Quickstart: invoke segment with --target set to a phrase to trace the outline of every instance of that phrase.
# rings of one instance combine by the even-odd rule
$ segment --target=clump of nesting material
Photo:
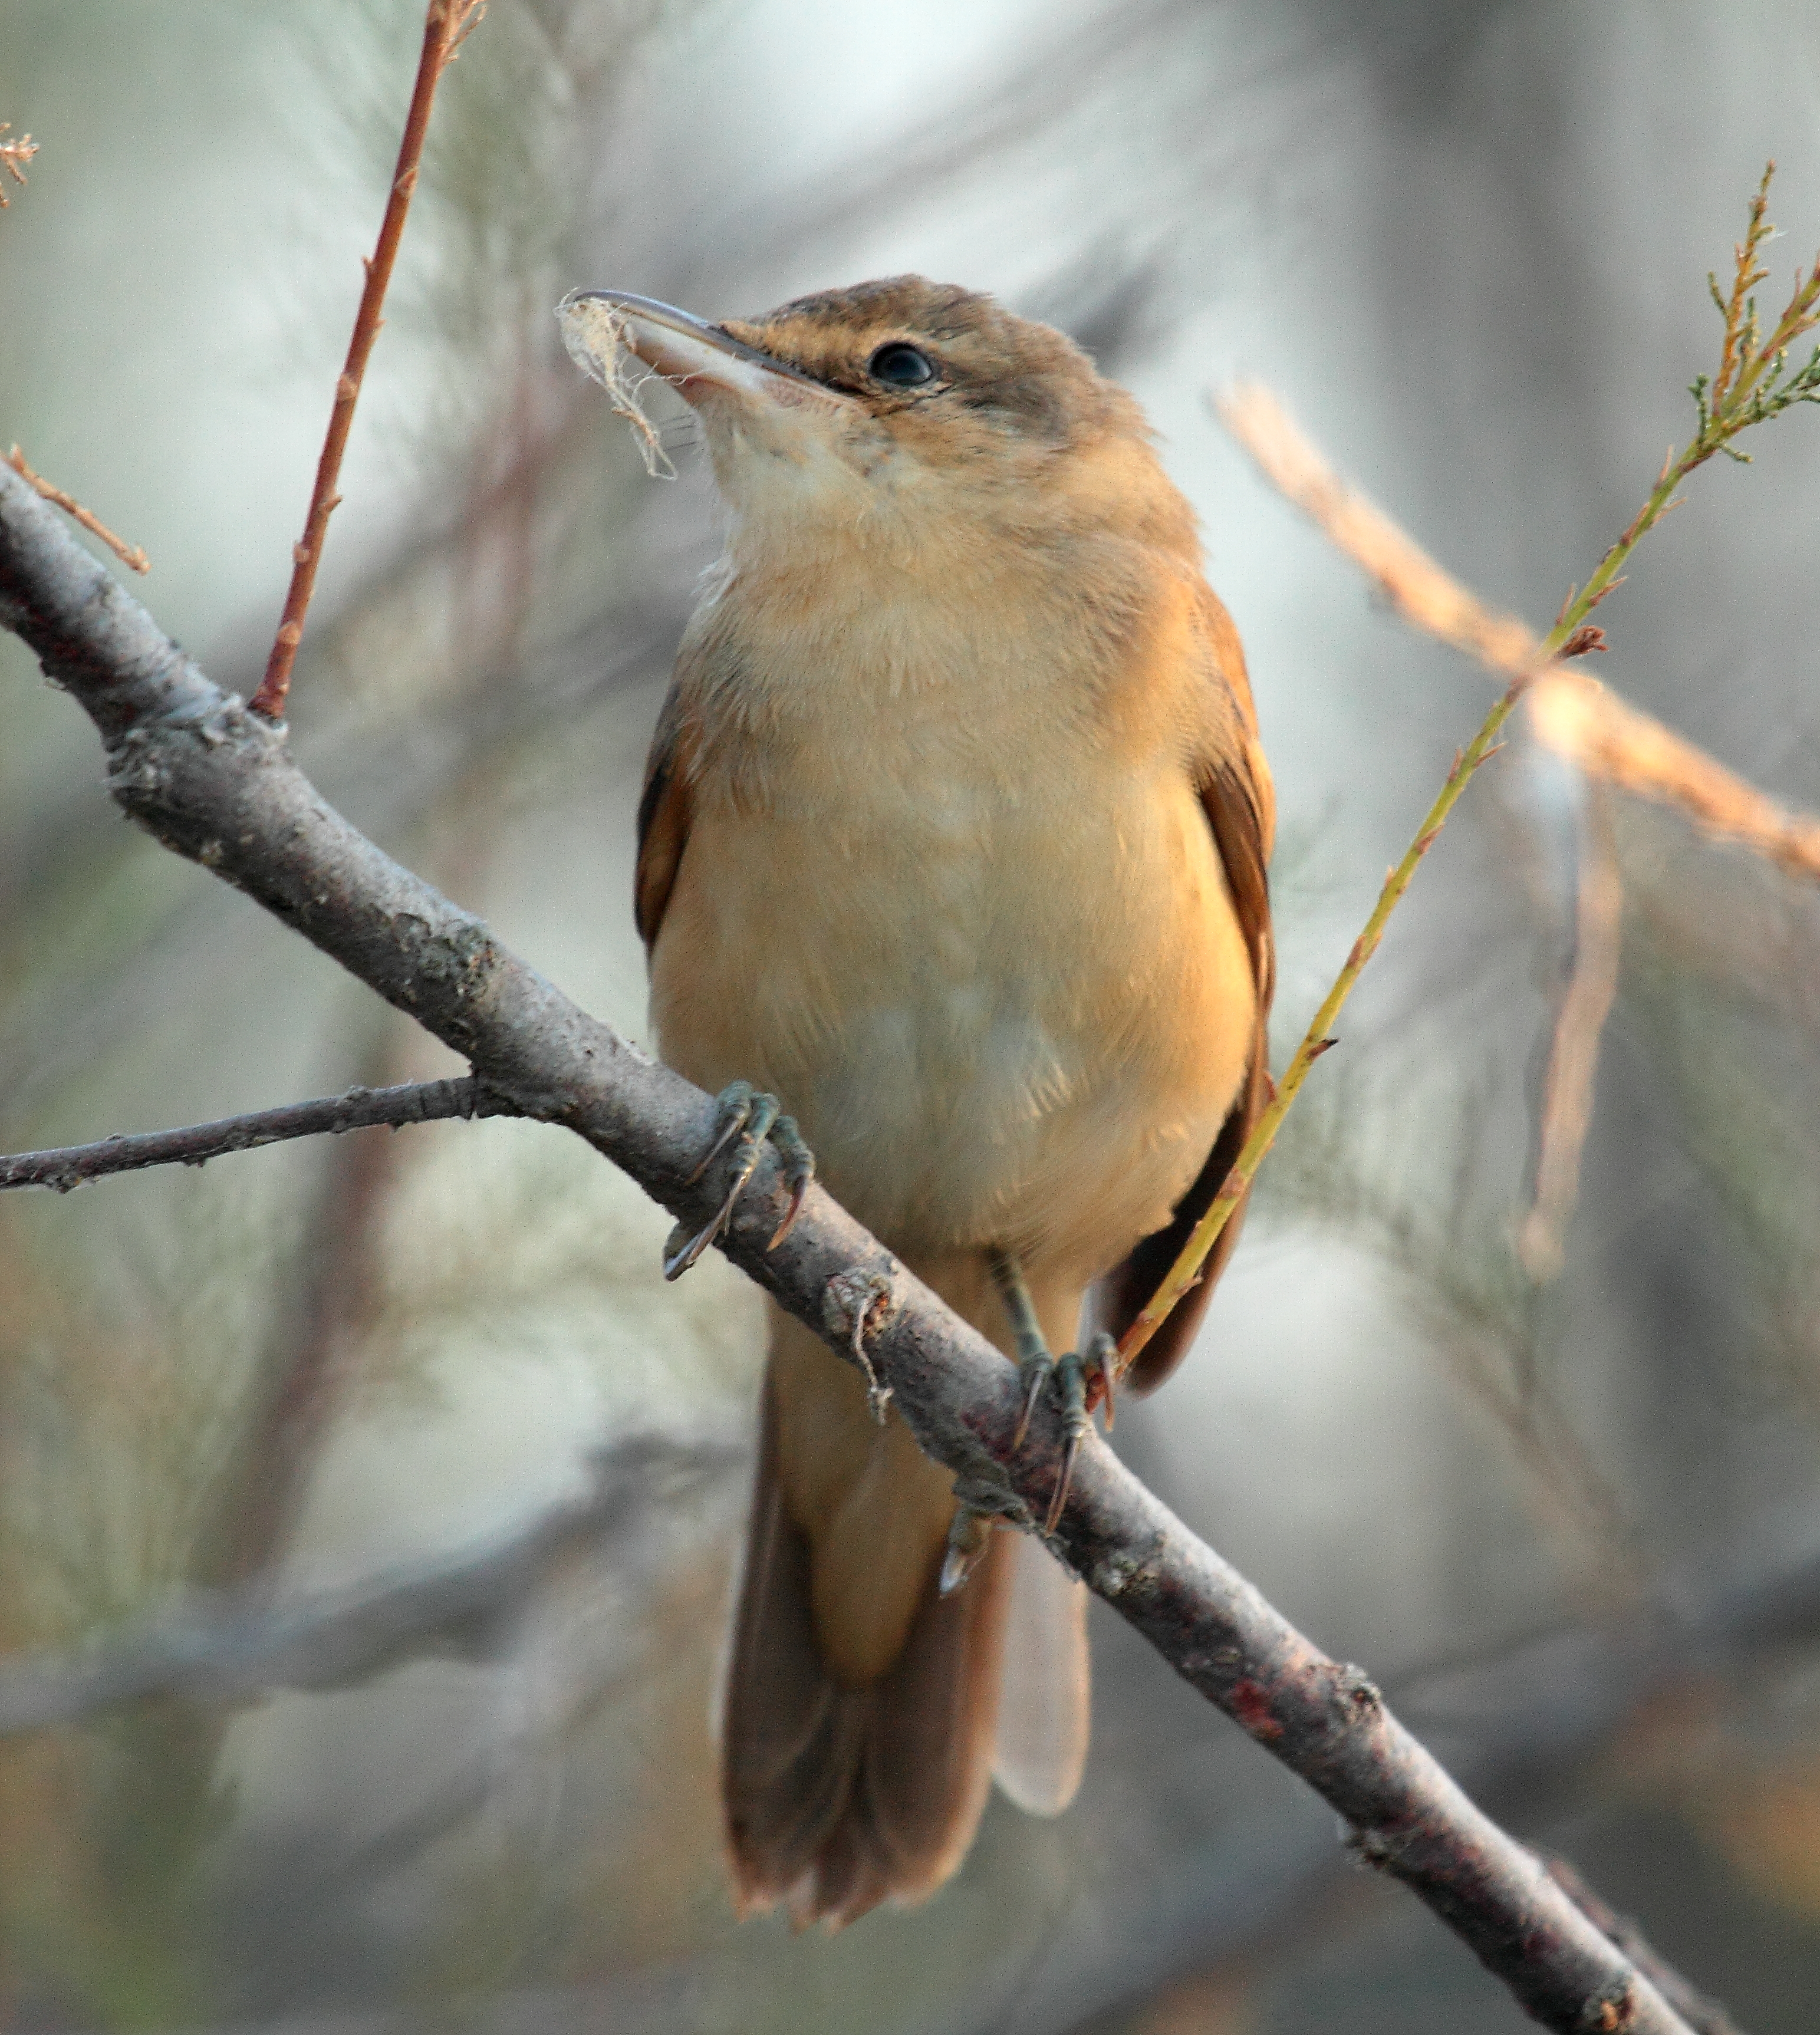
[[[631,424],[647,473],[653,477],[675,478],[675,470],[662,444],[658,428],[646,414],[641,399],[647,384],[664,378],[638,358],[626,340],[624,314],[615,306],[594,295],[578,295],[558,307],[558,322],[566,348],[576,363],[607,392],[612,408]]]

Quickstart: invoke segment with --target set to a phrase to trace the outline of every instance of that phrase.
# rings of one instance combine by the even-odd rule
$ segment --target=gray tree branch
[[[1393,1698],[1457,1777],[1498,1815],[1529,1819],[1558,1814],[1633,1723],[1695,1690],[1739,1692],[1749,1678],[1799,1672],[1820,1642],[1820,1559],[1810,1555],[1748,1581],[1669,1578],[1656,1604],[1601,1623],[1549,1631],[1465,1661],[1407,1671],[1392,1684]],[[1346,1892],[1351,1877],[1332,1841],[1331,1827],[1311,1800],[1302,1807],[1235,1819],[1173,1863],[1167,1879],[1134,1879],[1094,1893],[1089,1913],[1063,1916],[1040,1976],[1021,1981],[1022,2011],[1029,2025],[1074,2035],[1301,1937]],[[1700,2035],[1737,2035],[1722,2012],[1675,1977],[1673,1989],[1658,1976],[1656,1983]],[[1002,2025],[1001,2008],[988,1999],[957,2035],[983,2035]],[[1610,1935],[1617,1919],[1575,1878],[1576,1898]],[[1615,1937],[1640,1965],[1637,1937]]]
[[[0,1190],[39,1186],[63,1194],[107,1175],[178,1164],[197,1167],[217,1157],[308,1136],[340,1134],[357,1128],[518,1114],[508,1100],[487,1094],[472,1076],[374,1088],[355,1087],[337,1096],[293,1104],[191,1127],[131,1135],[116,1135],[88,1144],[0,1157]]]
[[[705,1221],[726,1179],[725,1160],[690,1183],[714,1127],[711,1100],[581,1010],[465,913],[384,855],[326,804],[291,761],[284,735],[211,683],[10,470],[0,470],[0,620],[32,645],[51,681],[70,690],[101,732],[112,796],[159,841],[232,883],[468,1059],[484,1089],[585,1138],[684,1222]],[[1094,1440],[1083,1451],[1053,1544],[1056,1552],[1198,1690],[1316,1790],[1345,1819],[1359,1856],[1409,1886],[1546,2027],[1688,2035],[1686,2022],[1529,1852],[1489,1819],[1389,1712],[1368,1679],[1316,1649]],[[844,1355],[856,1311],[869,1323],[866,1351],[924,1449],[952,1469],[965,1497],[1026,1524],[1048,1505],[1060,1458],[1057,1422],[1047,1420],[1014,1450],[1018,1399],[1012,1367],[823,1192],[812,1188],[800,1221],[779,1249],[765,1249],[788,1199],[775,1155],[767,1150],[722,1242],[727,1255]]]

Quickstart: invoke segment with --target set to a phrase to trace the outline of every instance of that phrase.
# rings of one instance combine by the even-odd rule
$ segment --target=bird
[[[1115,1336],[1148,1298],[1228,1174],[1269,1093],[1265,1034],[1274,975],[1268,878],[1275,802],[1237,630],[1205,579],[1196,514],[1166,473],[1141,405],[1065,335],[972,290],[902,275],[803,297],[758,317],[713,322],[623,292],[576,291],[558,308],[569,349],[649,434],[637,380],[656,377],[695,412],[724,521],[724,544],[685,630],[652,742],[638,813],[635,917],[648,952],[652,1029],[660,1058],[722,1101],[722,1145],[777,1142],[800,1191],[811,1164],[833,1196],[1008,1359],[1071,1371],[1078,1413],[1083,1325]],[[720,1709],[721,1806],[736,1905],[832,1928],[931,1895],[965,1858],[992,1782],[1031,1813],[1059,1814],[1081,1781],[1090,1710],[1085,1590],[1037,1537],[971,1518],[895,1410],[803,1326],[771,1303],[754,1494]],[[1149,1390],[1176,1365],[1238,1232],[1230,1224],[1202,1281],[1141,1353],[1129,1383]],[[679,1270],[716,1234],[713,1224],[671,1261]]]

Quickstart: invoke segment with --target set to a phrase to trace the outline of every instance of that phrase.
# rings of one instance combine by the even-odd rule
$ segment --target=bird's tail
[[[995,1772],[1011,1800],[1034,1813],[1057,1814],[1073,1796],[1085,1756],[1089,1705],[1084,1592],[1027,1536],[996,1531],[965,1585],[945,1598],[936,1588],[949,1499],[947,1475],[908,1447],[907,1434],[871,1428],[865,1469],[832,1521],[788,1485],[804,1477],[784,1431],[787,1394],[800,1394],[805,1365],[828,1366],[817,1387],[820,1465],[841,1451],[842,1405],[867,1419],[856,1377],[796,1324],[777,1315],[764,1395],[758,1465],[722,1715],[722,1799],[736,1897],[743,1913],[784,1905],[799,1927],[818,1920],[838,1928],[887,1898],[907,1904],[928,1896],[957,1868],[971,1842]],[[828,1620],[863,1617],[895,1594],[904,1605],[875,1673],[831,1666]],[[830,1586],[871,1604],[830,1602]]]

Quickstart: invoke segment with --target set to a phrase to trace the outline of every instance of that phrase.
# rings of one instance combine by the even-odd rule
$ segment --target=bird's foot
[[[975,1475],[957,1476],[953,1487],[957,1505],[949,1527],[939,1579],[939,1593],[946,1597],[962,1585],[989,1545],[993,1529],[1004,1524],[1026,1530],[1033,1524],[1028,1510],[1000,1474],[988,1477]]]
[[[1022,1398],[1012,1444],[1013,1452],[1022,1448],[1036,1411],[1047,1394],[1053,1390],[1064,1420],[1064,1450],[1059,1474],[1042,1531],[1051,1534],[1064,1509],[1080,1447],[1090,1426],[1091,1407],[1104,1401],[1111,1426],[1116,1345],[1104,1331],[1093,1336],[1086,1352],[1052,1356],[1045,1343],[1020,1265],[1008,1251],[995,1249],[988,1259],[1013,1330]]]
[[[717,1132],[687,1183],[693,1186],[731,1144],[735,1148],[731,1172],[724,1198],[711,1220],[691,1237],[680,1224],[673,1233],[664,1262],[664,1277],[672,1281],[691,1267],[727,1228],[735,1208],[757,1167],[762,1145],[769,1139],[784,1160],[791,1199],[766,1247],[773,1250],[783,1242],[796,1221],[814,1171],[814,1160],[792,1117],[782,1113],[777,1098],[737,1080],[716,1097]]]
[[[949,1532],[938,1584],[939,1595],[947,1597],[962,1586],[989,1544],[991,1534],[997,1522],[997,1514],[976,1508],[963,1500],[957,1505]]]
[[[1089,1373],[1104,1374],[1114,1347],[1111,1337],[1097,1335],[1085,1358],[1076,1352],[1026,1358],[1019,1371],[1029,1380],[1015,1445],[1021,1447],[1032,1412],[1048,1386],[1054,1386],[1065,1423],[1063,1454],[1055,1485],[1040,1530],[1045,1537],[1053,1535],[1065,1507],[1079,1450],[1092,1423],[1087,1405]],[[946,1597],[963,1585],[988,1545],[992,1529],[1007,1519],[1028,1530],[1033,1522],[1021,1505],[1014,1515],[1001,1503],[976,1503],[964,1497],[957,1503],[949,1527],[939,1580],[939,1593]]]
[[[1021,1449],[1036,1409],[1047,1393],[1054,1397],[1063,1421],[1063,1450],[1060,1468],[1043,1528],[1045,1536],[1053,1533],[1065,1508],[1080,1448],[1091,1426],[1090,1394],[1096,1386],[1096,1398],[1103,1398],[1110,1413],[1116,1344],[1110,1334],[1096,1333],[1085,1352],[1071,1352],[1053,1356],[1046,1349],[1026,1355],[1018,1366],[1025,1396],[1013,1447]]]

